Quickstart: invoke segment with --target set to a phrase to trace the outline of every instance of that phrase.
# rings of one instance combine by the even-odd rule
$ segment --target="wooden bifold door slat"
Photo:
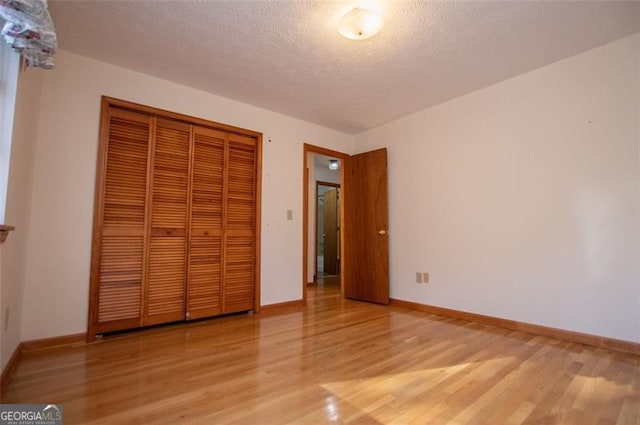
[[[194,148],[191,211],[191,232],[189,262],[189,280],[187,298],[187,309],[190,320],[222,313],[222,258],[224,153],[227,136],[225,133],[195,126],[194,133]]]
[[[186,255],[185,233],[187,225],[190,137],[190,125],[161,119],[156,119],[153,167],[153,176],[151,184],[151,234],[149,246],[148,271],[148,278],[144,319],[144,324],[149,325],[173,321],[183,320],[185,315]]]
[[[253,237],[239,236],[227,236],[226,241],[225,264],[224,307],[225,313],[249,310],[253,308],[253,291],[254,265],[254,247],[255,243]]]
[[[255,238],[253,232],[255,228],[255,191],[256,145],[246,138],[230,140],[227,173],[227,189],[226,240],[224,258],[224,312],[233,312],[251,309],[253,302],[252,298],[255,266]]]
[[[255,211],[255,160],[256,150],[255,146],[236,142],[230,142],[229,147],[227,202],[227,217],[226,224],[228,229],[254,229]]]
[[[261,134],[109,98],[103,98],[100,149],[98,159],[90,297],[88,339],[100,333],[256,309],[259,257],[258,248],[259,222],[260,152]]]
[[[187,307],[190,319],[195,319],[219,314],[222,312],[221,279],[221,264],[222,238],[219,236],[196,236],[191,238],[190,247],[190,258],[189,281],[188,303]]]
[[[144,264],[144,238],[146,203],[146,192],[148,149],[150,133],[150,118],[141,114],[123,111],[112,111],[108,116],[108,138],[106,142],[106,153],[103,166],[106,170],[103,187],[102,222],[103,233],[98,247],[101,261],[99,269],[93,278],[98,280],[98,290],[97,320],[100,325],[99,329],[107,329],[123,321],[135,323],[140,319],[142,280],[142,272]]]

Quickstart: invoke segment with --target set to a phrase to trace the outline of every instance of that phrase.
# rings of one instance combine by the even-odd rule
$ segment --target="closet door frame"
[[[251,130],[220,123],[148,106],[106,96],[102,96],[98,145],[95,191],[90,278],[87,341],[92,342],[100,332],[98,328],[98,307],[100,284],[100,269],[104,198],[107,170],[107,153],[109,130],[109,112],[112,108],[146,114],[153,118],[161,118],[179,121],[193,125],[200,126],[256,139],[255,222],[254,303],[253,312],[260,313],[260,295],[261,209],[262,147],[262,133]],[[143,313],[141,306],[141,318]]]

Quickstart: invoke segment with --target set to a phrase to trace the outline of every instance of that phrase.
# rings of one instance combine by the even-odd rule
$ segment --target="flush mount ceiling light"
[[[338,22],[338,30],[340,34],[349,39],[356,40],[363,40],[371,37],[379,32],[383,25],[383,20],[381,16],[372,10],[360,8],[355,8],[340,18]]]
[[[332,159],[329,161],[328,168],[333,171],[334,171],[338,170],[340,165],[338,160],[334,159]]]

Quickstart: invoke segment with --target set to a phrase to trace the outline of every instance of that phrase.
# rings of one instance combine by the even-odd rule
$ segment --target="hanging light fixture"
[[[328,167],[330,170],[335,171],[339,169],[340,167],[339,161],[335,159],[331,159],[329,162]]]
[[[340,34],[349,39],[356,40],[363,40],[371,37],[379,32],[383,25],[383,20],[381,16],[372,10],[361,8],[355,8],[340,18],[338,22],[338,30]]]

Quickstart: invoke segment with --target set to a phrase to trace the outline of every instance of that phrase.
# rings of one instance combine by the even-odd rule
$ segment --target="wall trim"
[[[42,351],[55,348],[66,348],[76,346],[82,346],[87,344],[86,339],[86,333],[66,335],[55,337],[32,340],[19,343],[5,367],[3,368],[0,381],[0,389],[4,388],[11,378],[23,356],[24,353],[28,353]]]
[[[390,298],[390,305],[409,309],[478,323],[486,325],[534,334],[542,336],[575,342],[606,349],[640,355],[640,343],[622,340],[550,327],[474,313],[440,307],[408,301]]]
[[[305,307],[305,299],[299,299],[285,302],[263,305],[262,304],[260,314],[269,313],[278,313],[299,310]]]
[[[59,348],[77,346],[82,346],[87,344],[86,337],[87,339],[87,333],[79,333],[77,334],[66,335],[60,336],[26,341],[21,343],[22,353],[26,353],[40,351],[55,348]]]
[[[14,372],[18,365],[22,356],[22,343],[19,343],[16,347],[12,355],[2,371],[0,382],[0,389],[3,389],[9,381]]]

